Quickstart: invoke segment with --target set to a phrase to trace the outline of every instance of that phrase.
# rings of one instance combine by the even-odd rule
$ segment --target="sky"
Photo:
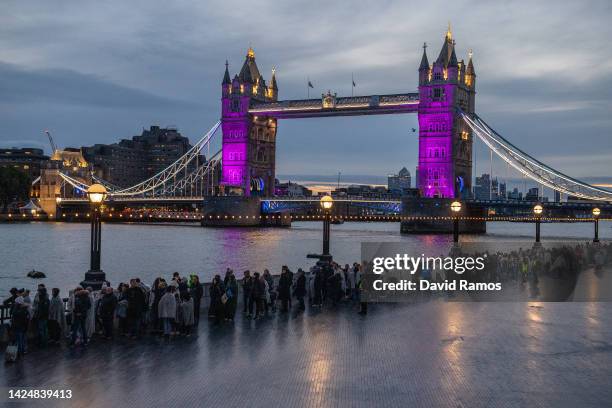
[[[156,1],[3,1],[0,16],[0,147],[25,146],[49,148],[44,129],[50,129],[58,145],[75,147],[97,143],[110,143],[139,134],[151,125],[174,126],[193,141],[199,139],[220,117],[220,93],[225,60],[229,60],[231,75],[239,71],[249,45],[254,48],[258,67],[268,82],[272,67],[276,68],[280,99],[305,98],[307,77],[313,84],[311,98],[329,89],[341,95],[351,94],[351,75],[357,84],[355,95],[416,92],[423,41],[428,43],[429,62],[436,59],[450,20],[459,59],[467,59],[467,51],[472,48],[477,79],[476,112],[496,130],[519,147],[553,167],[575,177],[602,179],[612,175],[612,25],[612,4],[608,1],[561,2],[557,1],[354,1]],[[384,116],[281,120],[277,138],[277,174],[296,175],[386,175],[406,166],[413,174],[417,161],[417,115],[388,115]],[[489,155],[481,143],[476,148],[476,173],[489,171]],[[496,159],[494,174],[505,171],[504,165]]]

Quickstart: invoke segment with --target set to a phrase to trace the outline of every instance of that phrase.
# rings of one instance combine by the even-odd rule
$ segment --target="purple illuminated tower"
[[[419,107],[418,111],[419,129],[419,148],[418,185],[424,197],[454,198],[469,197],[472,183],[472,134],[457,112],[458,108],[469,114],[473,114],[475,107],[475,74],[471,54],[467,66],[463,60],[458,61],[455,52],[455,45],[449,25],[440,54],[434,63],[430,65],[427,58],[425,44],[419,71]]]
[[[249,114],[249,108],[253,102],[272,102],[277,100],[278,90],[274,70],[269,87],[257,67],[253,49],[249,48],[245,61],[239,73],[231,81],[227,61],[222,86],[222,131],[223,135],[222,158],[222,178],[221,182],[226,194],[248,196],[272,196],[274,192],[275,180],[275,149],[277,124],[276,119],[263,116],[257,116]]]

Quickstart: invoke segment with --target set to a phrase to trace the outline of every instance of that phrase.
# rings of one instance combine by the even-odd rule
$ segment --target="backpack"
[[[5,351],[5,362],[9,363],[10,362],[15,362],[17,359],[18,353],[18,349],[16,345],[8,345]]]

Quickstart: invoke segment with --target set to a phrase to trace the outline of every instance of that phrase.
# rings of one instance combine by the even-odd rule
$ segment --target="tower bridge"
[[[582,211],[582,206],[598,206],[607,211],[612,200],[612,192],[577,180],[550,167],[520,149],[498,133],[477,114],[475,109],[476,75],[471,51],[466,61],[457,57],[455,40],[449,27],[442,41],[442,46],[431,64],[425,44],[418,69],[418,87],[416,92],[379,95],[339,96],[329,90],[318,98],[287,100],[279,99],[279,86],[274,69],[268,84],[257,66],[254,49],[249,48],[239,72],[232,77],[227,61],[221,85],[221,118],[192,148],[174,163],[150,178],[128,188],[118,188],[107,184],[111,201],[127,205],[176,204],[203,203],[203,214],[209,214],[210,219],[225,218],[232,219],[234,214],[249,213],[252,221],[256,214],[270,214],[313,204],[307,200],[290,200],[274,197],[276,169],[276,142],[280,122],[285,119],[415,113],[418,117],[418,183],[420,198],[415,202],[380,202],[370,199],[347,199],[346,205],[376,208],[384,212],[403,212],[420,211],[444,213],[449,200],[460,199],[466,202],[467,209],[476,209],[481,215],[485,208],[517,208],[525,206],[527,202],[509,201],[478,202],[472,199],[473,146],[475,138],[482,141],[489,149],[522,175],[556,191],[588,201],[582,204],[558,203],[551,207]],[[83,193],[91,181],[60,172],[61,183]],[[198,161],[204,149],[210,150],[211,143],[216,139],[220,128],[222,149],[203,164]],[[65,200],[64,205],[80,205],[82,194],[76,194]],[[406,130],[407,138],[413,132]]]
[[[276,152],[276,142],[279,119],[328,117],[342,116],[417,113],[419,124],[418,183],[422,197],[454,198],[471,191],[472,177],[472,153],[473,137],[471,128],[462,119],[462,115],[473,115],[475,111],[475,90],[476,76],[471,54],[467,62],[458,59],[455,50],[455,41],[449,28],[444,38],[440,52],[433,64],[429,63],[425,44],[418,71],[419,75],[418,92],[387,95],[340,97],[330,91],[322,95],[320,99],[292,100],[278,100],[279,88],[274,70],[268,85],[257,67],[254,50],[249,48],[240,72],[231,79],[227,62],[222,84],[222,114],[221,125],[223,130],[222,185],[227,193],[245,196],[274,196]]]

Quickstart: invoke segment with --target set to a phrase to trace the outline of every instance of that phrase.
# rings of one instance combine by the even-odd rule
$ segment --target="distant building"
[[[507,195],[506,187],[506,183],[499,182],[497,178],[491,179],[490,175],[484,172],[480,177],[476,177],[475,181],[474,190],[474,198],[481,200],[492,200],[505,199]]]
[[[536,187],[532,187],[534,188],[530,188],[525,196],[525,200],[528,201],[539,201],[540,197],[539,196],[539,189]]]
[[[34,148],[12,148],[8,149],[0,149],[0,167],[12,167],[25,173],[33,180],[40,176],[41,169],[45,166],[49,159],[49,157],[45,155],[42,149]]]
[[[304,196],[308,197],[312,196],[312,191],[309,189],[299,184],[290,182],[284,183],[280,183],[276,178],[275,195],[277,196],[281,196],[300,197]]]
[[[490,191],[491,184],[490,175],[485,173],[480,176],[475,178],[474,193],[474,198],[480,200],[488,200],[491,198]]]
[[[142,134],[113,144],[97,144],[93,146],[82,148],[83,155],[93,166],[95,175],[115,185],[122,187],[131,186],[152,176],[170,165],[188,151],[191,147],[189,139],[183,136],[175,128],[161,128],[157,126],[151,126],[149,130],[143,130]]]
[[[513,192],[508,193],[507,198],[509,200],[522,200],[523,198],[523,194],[516,187],[511,191]]]
[[[411,188],[411,173],[404,167],[396,174],[388,176],[388,190],[392,193],[398,194],[402,194],[404,190]]]

